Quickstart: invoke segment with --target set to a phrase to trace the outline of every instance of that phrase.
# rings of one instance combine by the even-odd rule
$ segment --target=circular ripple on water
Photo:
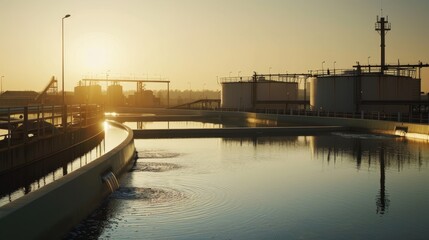
[[[180,165],[172,163],[149,162],[148,162],[137,162],[134,167],[130,170],[132,171],[139,172],[163,172],[177,169],[181,167]]]
[[[160,150],[147,150],[143,151],[138,151],[138,158],[145,159],[151,159],[168,158],[174,158],[180,156],[180,154],[179,153],[167,152]]]
[[[160,205],[154,206],[151,210],[154,214],[165,213],[164,223],[170,223],[180,225],[182,220],[191,221],[204,221],[223,214],[226,212],[232,212],[239,208],[241,203],[235,198],[231,198],[230,195],[231,189],[226,186],[222,186],[216,185],[204,179],[204,176],[195,176],[191,177],[187,177],[184,181],[179,181],[175,182],[173,187],[180,190],[186,198],[182,205],[175,204],[167,205]],[[171,215],[176,215],[180,212],[180,218],[171,217]]]
[[[131,200],[140,200],[154,202],[167,202],[180,200],[186,198],[185,194],[180,192],[176,190],[170,189],[147,188],[133,187],[121,187],[113,193],[110,197],[114,199]]]

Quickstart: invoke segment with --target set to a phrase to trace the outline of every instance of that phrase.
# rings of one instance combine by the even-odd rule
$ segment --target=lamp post
[[[367,60],[368,58],[368,71],[371,72],[370,60],[371,56],[368,56]]]
[[[64,19],[69,17],[72,15],[68,14],[62,18],[62,39],[61,37],[62,43],[62,107],[63,105],[62,114],[62,122],[63,130],[65,133],[67,126],[67,109],[65,101],[65,97],[64,78]]]
[[[334,74],[335,76],[336,66],[336,61],[333,62],[334,70]]]
[[[203,83],[203,98],[204,98],[208,99],[207,98],[205,94],[205,91],[206,83]]]
[[[68,18],[72,15],[68,14],[62,18],[62,104],[65,105],[65,96],[64,79],[64,19],[67,18]]]
[[[324,67],[325,61],[323,61],[322,64],[322,76],[324,73]]]
[[[191,102],[191,97],[192,99],[191,94],[192,93],[191,86],[191,82],[188,82],[189,86],[189,102]]]

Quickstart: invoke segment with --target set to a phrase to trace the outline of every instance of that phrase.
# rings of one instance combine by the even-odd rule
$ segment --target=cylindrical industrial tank
[[[356,107],[355,102],[355,86],[356,76],[341,75],[343,76],[323,76],[310,79],[310,104],[313,110],[319,110],[333,112],[354,112]]]
[[[101,90],[101,86],[99,85],[91,85],[89,86],[76,86],[75,89],[75,101],[78,103],[83,103],[100,104],[103,102]]]
[[[257,101],[287,101],[298,100],[298,83],[294,82],[281,82],[268,81],[264,82],[257,82]]]
[[[78,103],[85,103],[87,101],[88,89],[86,86],[77,86],[74,88],[74,92],[75,102]]]
[[[116,85],[112,85],[108,86],[107,91],[107,104],[111,106],[121,106],[124,104],[123,87],[120,85],[114,84]]]
[[[414,101],[419,100],[420,96],[421,84],[420,79],[416,79],[409,77],[403,76],[385,75],[376,74],[372,75],[366,75],[362,76],[361,80],[362,92],[362,100],[371,101]]]
[[[248,108],[252,108],[252,82],[229,82],[227,83],[222,83],[221,104],[222,108],[241,108],[239,109]]]
[[[383,104],[383,102],[396,101],[417,101],[420,99],[421,85],[421,80],[407,76],[403,76],[374,74],[370,75],[363,75],[361,79],[361,95],[362,101],[377,101],[382,104],[361,105],[360,109],[366,111],[377,111],[387,113],[408,112],[410,107],[406,104]]]

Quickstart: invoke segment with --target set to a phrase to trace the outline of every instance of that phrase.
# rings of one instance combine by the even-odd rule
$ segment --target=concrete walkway
[[[146,116],[134,114],[120,114],[122,115],[114,116],[106,116],[106,118],[120,122],[126,122],[128,121],[133,122],[137,122],[142,121],[140,122],[159,121],[206,121],[210,120],[215,119],[219,120],[219,116],[215,116],[193,115],[148,115]]]

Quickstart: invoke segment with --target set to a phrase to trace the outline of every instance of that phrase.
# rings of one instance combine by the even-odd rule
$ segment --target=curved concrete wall
[[[286,115],[263,114],[255,113],[244,113],[243,117],[248,120],[251,119],[259,121],[271,121],[309,125],[341,126],[348,127],[357,130],[362,130],[379,133],[395,135],[399,134],[395,131],[399,128],[406,128],[407,132],[406,137],[424,139],[429,140],[429,125],[425,124],[405,123],[401,122],[387,121],[376,120],[360,119],[325,117],[306,116]]]
[[[248,121],[270,122],[285,123],[293,123],[307,125],[343,126],[358,130],[362,130],[380,133],[395,135],[397,127],[407,128],[408,136],[411,137],[410,133],[420,134],[428,136],[429,132],[429,125],[425,124],[405,123],[401,122],[385,121],[378,120],[358,119],[345,118],[325,117],[306,116],[288,115],[265,114],[257,113],[252,113],[236,112],[231,114],[231,116],[240,117]],[[221,117],[228,116],[229,113],[227,113]]]
[[[175,109],[157,109],[142,108],[134,110],[139,113],[150,113],[164,115],[174,114],[177,115],[195,115],[211,117],[215,117],[219,119],[224,119],[236,121],[245,121],[255,123],[261,123],[271,125],[277,125],[277,123],[291,123],[303,125],[310,125],[341,126],[348,127],[355,129],[395,135],[395,130],[399,127],[407,128],[407,132],[406,137],[429,140],[429,125],[427,124],[408,123],[402,122],[387,121],[360,119],[325,117],[286,115],[268,114],[244,112],[227,112],[217,111],[197,110]],[[124,113],[128,110],[124,108]]]
[[[36,191],[30,193],[0,208],[0,239],[59,239],[73,227],[89,215],[92,211],[96,209],[105,198],[110,193],[108,187],[102,182],[102,176],[111,170],[116,176],[120,176],[131,167],[135,154],[135,149],[132,130],[127,127],[115,122],[109,123],[122,128],[128,132],[127,138],[115,148],[87,165]]]

